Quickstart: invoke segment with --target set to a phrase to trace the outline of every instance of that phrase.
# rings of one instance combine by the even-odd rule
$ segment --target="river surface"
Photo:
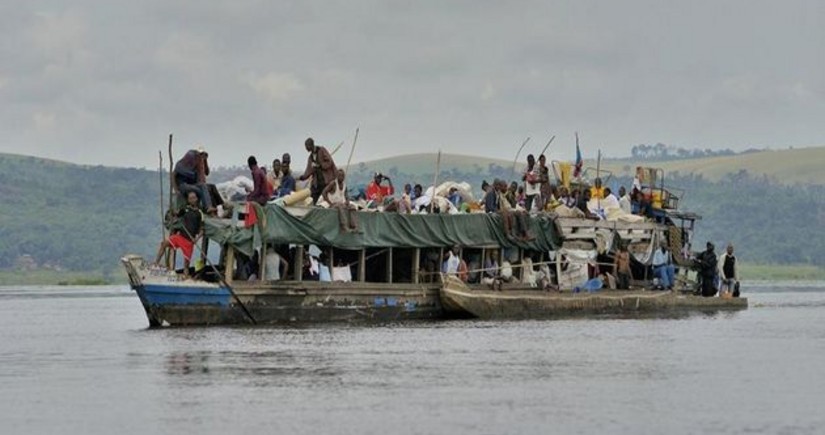
[[[69,434],[282,434],[609,433],[655,434],[722,433],[787,434],[825,433],[825,290],[776,287],[749,293],[750,308],[743,312],[690,315],[682,318],[636,319],[607,318],[552,321],[448,321],[407,323],[376,326],[334,325],[303,327],[222,327],[149,330],[139,300],[126,288],[0,287],[0,434]]]

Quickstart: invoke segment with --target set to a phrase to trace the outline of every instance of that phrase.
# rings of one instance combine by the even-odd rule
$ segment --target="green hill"
[[[34,157],[0,154],[0,272],[0,284],[14,276],[19,280],[21,270],[29,270],[26,275],[47,280],[67,274],[74,279],[84,278],[77,272],[88,272],[97,277],[121,276],[118,258],[126,252],[152,256],[161,236],[157,172],[139,169],[76,165]],[[825,265],[820,249],[825,243],[825,194],[820,186],[825,184],[825,175],[812,170],[818,162],[825,161],[825,147],[796,150],[760,152],[729,157],[644,163],[665,168],[670,175],[669,184],[689,189],[683,205],[704,215],[696,241],[712,240],[722,243],[731,240],[737,243],[742,257],[753,263]],[[367,183],[373,171],[381,171],[392,176],[398,189],[404,182],[431,184],[435,169],[436,154],[418,154],[352,164],[350,186]],[[478,191],[482,179],[511,178],[513,161],[443,154],[439,180],[469,181]],[[629,184],[631,179],[625,173],[637,164],[626,160],[605,160],[605,167],[615,169],[618,183]],[[243,168],[215,170],[209,180],[219,182],[249,171]],[[782,184],[809,183],[813,186]]]

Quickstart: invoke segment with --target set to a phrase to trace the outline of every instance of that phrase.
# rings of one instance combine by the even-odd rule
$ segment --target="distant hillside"
[[[701,175],[705,180],[716,181],[720,180],[730,173],[737,173],[743,170],[754,176],[767,176],[770,180],[785,184],[801,183],[806,184],[825,185],[825,172],[822,167],[825,162],[825,147],[807,148],[754,152],[729,156],[659,161],[632,161],[628,159],[603,159],[602,164],[603,169],[613,172],[615,176],[632,176],[636,166],[640,165],[662,168],[669,174],[677,172],[682,175]],[[431,174],[435,171],[436,153],[425,153],[399,156],[354,164],[353,169],[379,170],[387,172],[393,169],[407,173]],[[442,154],[441,172],[449,174],[456,170],[462,173],[489,173],[491,165],[504,169],[505,175],[509,176],[514,161],[453,154]],[[516,170],[521,171],[525,165],[526,154],[520,156]],[[585,158],[584,166],[596,168],[595,159]],[[583,153],[594,153],[594,150],[583,150]],[[555,159],[551,153],[550,159]]]
[[[82,166],[32,157],[0,154],[0,203],[3,210],[0,214],[0,269],[23,268],[90,270],[112,273],[118,266],[118,257],[128,252],[151,253],[161,236],[158,196],[159,183],[157,172],[134,169],[97,166]]]
[[[692,159],[664,161],[640,162],[644,165],[663,168],[667,173],[693,174],[702,175],[705,179],[716,181],[723,179],[728,173],[737,173],[744,170],[755,176],[766,176],[771,180],[784,184],[808,184],[825,185],[825,172],[822,167],[825,162],[825,147],[806,148],[779,150],[771,150],[726,156]],[[633,170],[637,164],[630,161],[605,160],[603,166],[619,174],[631,174],[627,169]]]
[[[32,157],[0,154],[0,270],[56,270],[91,271],[120,274],[119,257],[126,253],[153,255],[161,235],[158,192],[159,184],[158,173],[139,169],[76,165]],[[824,159],[825,148],[766,152],[735,156],[650,164],[679,170],[670,172],[672,185],[690,189],[682,205],[703,214],[697,241],[714,240],[721,244],[729,240],[736,242],[742,256],[750,262],[784,264],[802,263],[822,266],[825,262],[820,250],[825,243],[825,191],[818,187],[797,187],[770,180],[795,181],[824,184],[823,176],[808,169]],[[436,154],[419,154],[352,164],[350,186],[356,188],[368,181],[373,171],[381,171],[391,176],[399,189],[404,182],[432,184]],[[478,192],[482,179],[511,178],[513,161],[444,154],[438,180],[469,181]],[[216,170],[210,178],[214,182],[224,181],[240,174],[249,175],[246,168]],[[604,166],[617,168],[617,174],[636,165],[628,161],[606,161]],[[629,184],[629,177],[617,175],[620,183]],[[754,162],[754,167],[744,166],[743,162]],[[768,173],[768,179],[761,177],[757,173]],[[686,174],[695,170],[700,176]]]

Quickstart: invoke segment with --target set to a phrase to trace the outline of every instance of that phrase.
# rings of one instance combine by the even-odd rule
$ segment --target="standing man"
[[[212,208],[212,202],[206,184],[206,176],[209,175],[209,168],[206,160],[208,155],[201,145],[196,149],[189,150],[181,159],[176,162],[174,169],[174,177],[176,189],[184,198],[188,197],[188,192],[195,192],[199,200],[202,210],[208,210]]]
[[[541,185],[539,171],[535,164],[535,157],[530,153],[527,157],[527,167],[522,177],[522,181],[524,181],[525,191],[525,207],[528,213],[532,213],[533,202],[539,199]]]
[[[299,178],[300,181],[304,181],[312,177],[311,187],[310,188],[313,205],[317,204],[323,190],[329,183],[336,179],[337,168],[328,150],[324,147],[315,145],[313,138],[307,138],[305,142],[305,148],[309,154],[305,171]]]
[[[663,288],[668,290],[672,290],[675,278],[675,269],[672,263],[670,252],[667,250],[667,246],[665,242],[661,242],[660,249],[655,252],[653,258],[653,268],[654,276],[658,278]]]
[[[267,192],[267,185],[266,176],[263,170],[258,165],[256,158],[253,156],[248,156],[248,166],[251,172],[251,176],[253,180],[253,189],[247,196],[247,201],[256,202],[261,205],[265,205],[271,196],[271,192]]]
[[[718,271],[721,281],[719,293],[721,297],[725,293],[734,293],[735,288],[739,281],[738,270],[734,253],[734,249],[733,245],[729,243],[726,248],[726,252],[721,255],[718,260]]]
[[[715,295],[717,291],[715,284],[717,269],[717,258],[714,251],[715,247],[711,242],[707,242],[706,250],[697,256],[697,260],[700,266],[701,286],[701,294],[705,297],[711,297]]]
[[[614,271],[618,279],[618,288],[624,290],[629,289],[629,284],[632,277],[632,271],[630,265],[630,256],[626,245],[622,243],[619,252],[616,254],[614,262]]]
[[[541,154],[538,159],[541,201],[540,202],[539,211],[547,211],[547,205],[555,199],[552,195],[553,188],[550,182],[549,169],[546,164],[546,158],[544,154]]]

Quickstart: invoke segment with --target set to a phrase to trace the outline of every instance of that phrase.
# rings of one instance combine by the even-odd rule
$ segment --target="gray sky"
[[[443,151],[511,159],[524,136],[533,136],[529,152],[538,152],[551,134],[559,135],[550,152],[567,159],[573,154],[573,131],[580,131],[584,157],[592,157],[600,146],[606,155],[629,155],[632,144],[661,142],[684,147],[732,148],[825,145],[825,1],[508,1],[223,1],[0,1],[0,133],[0,152],[30,154],[88,164],[157,167],[157,150],[165,147],[168,133],[175,133],[177,154],[199,142],[208,149],[214,165],[243,165],[251,152],[264,162],[286,151],[303,157],[302,142],[309,134],[325,146],[351,139],[356,126],[362,127],[354,161],[405,153]]]

